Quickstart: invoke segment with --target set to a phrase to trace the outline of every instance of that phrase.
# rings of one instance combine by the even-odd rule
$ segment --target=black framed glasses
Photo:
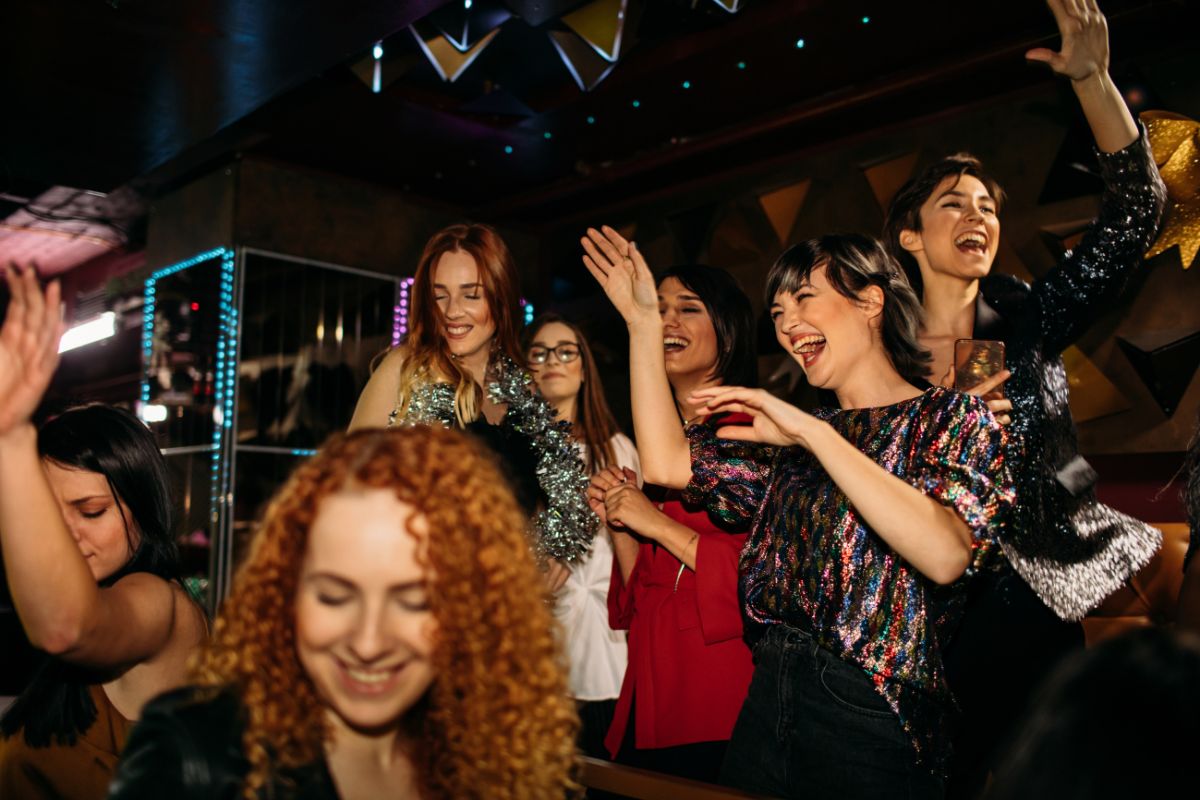
[[[531,364],[544,364],[553,353],[558,361],[565,364],[575,361],[580,355],[580,349],[578,345],[568,343],[549,348],[538,346],[529,347],[528,358]]]

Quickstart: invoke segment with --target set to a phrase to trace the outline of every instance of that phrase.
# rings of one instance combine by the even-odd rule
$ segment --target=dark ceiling
[[[151,197],[244,152],[398,187],[493,219],[532,227],[755,164],[761,165],[790,152],[1050,81],[1044,68],[1024,64],[1024,49],[1057,42],[1053,19],[1042,0],[892,2],[831,0],[746,0],[731,14],[716,0],[418,0],[363,2],[303,0],[7,0],[2,37],[6,122],[0,128],[0,193],[19,200],[58,185],[107,192],[126,186]],[[1119,71],[1140,54],[1164,48],[1200,47],[1199,4],[1182,0],[1105,0]],[[622,49],[614,70],[589,93],[580,90],[551,39],[578,41],[562,15],[589,5],[623,12]],[[464,20],[486,33],[483,19],[503,20],[494,38],[454,84],[442,80],[419,45],[411,24],[428,36]],[[382,41],[382,92],[371,92],[372,44]]]

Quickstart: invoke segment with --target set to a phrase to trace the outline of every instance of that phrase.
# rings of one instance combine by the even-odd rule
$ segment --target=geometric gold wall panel
[[[759,202],[778,238],[781,245],[787,244],[811,184],[811,180],[805,180],[798,183],[768,192],[759,196]]]
[[[1130,410],[1134,405],[1078,347],[1070,346],[1062,354],[1070,389],[1070,408],[1072,416],[1078,424]]]
[[[888,205],[895,194],[912,175],[917,163],[918,153],[914,152],[863,168],[864,175],[869,183],[881,209],[886,211]]]

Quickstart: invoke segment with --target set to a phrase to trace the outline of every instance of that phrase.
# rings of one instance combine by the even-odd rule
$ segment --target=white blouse
[[[603,528],[596,533],[590,554],[581,561],[570,565],[570,575],[556,597],[555,614],[565,632],[565,647],[569,662],[569,687],[571,695],[581,701],[615,700],[619,695],[627,664],[626,631],[613,631],[609,626],[607,599],[612,573],[614,555],[610,532]],[[638,476],[638,486],[642,484],[640,463],[636,449],[628,437],[618,432],[611,440],[617,466],[631,468]],[[587,445],[579,444],[580,456],[586,463]]]

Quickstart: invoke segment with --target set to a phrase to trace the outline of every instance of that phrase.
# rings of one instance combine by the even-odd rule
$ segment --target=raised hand
[[[751,416],[754,423],[750,426],[729,425],[718,428],[717,435],[722,438],[750,441],[779,446],[799,445],[808,448],[807,437],[817,419],[762,389],[717,386],[701,389],[690,395],[689,402],[700,404],[699,413],[708,414],[727,412],[739,412]]]
[[[635,243],[628,241],[614,229],[603,225],[600,230],[589,228],[585,237],[580,239],[585,252],[583,259],[584,265],[602,287],[610,300],[627,323],[641,317],[659,317],[657,291],[652,274]]]
[[[60,305],[60,289],[57,281],[51,283],[43,295],[33,268],[22,269],[10,264],[4,275],[10,292],[10,299],[5,320],[0,332],[0,437],[29,422],[50,381],[58,363],[58,346],[63,330]]]
[[[1109,44],[1107,23],[1095,0],[1047,0],[1058,26],[1061,38],[1061,50],[1057,52],[1048,48],[1035,48],[1026,53],[1026,59],[1048,64],[1053,71],[1078,82],[1083,81],[1095,75],[1107,74],[1109,63]]]

